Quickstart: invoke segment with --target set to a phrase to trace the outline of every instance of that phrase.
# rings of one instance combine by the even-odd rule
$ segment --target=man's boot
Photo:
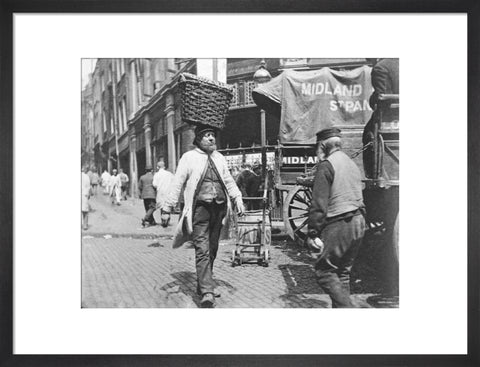
[[[215,304],[215,300],[213,294],[211,293],[205,293],[202,298],[201,303],[201,308],[214,308]]]
[[[221,296],[220,292],[215,289],[214,288],[213,294],[215,298],[217,298],[221,297]],[[197,294],[200,296],[202,296],[202,293],[199,286],[197,284]]]

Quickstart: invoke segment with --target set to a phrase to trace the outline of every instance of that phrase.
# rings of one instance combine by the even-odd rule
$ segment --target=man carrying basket
[[[197,277],[197,291],[201,297],[201,308],[213,308],[215,304],[214,297],[220,295],[215,293],[215,284],[213,280],[213,266],[217,253],[219,240],[228,237],[233,202],[239,215],[243,215],[244,209],[241,193],[230,173],[224,156],[216,150],[216,135],[217,129],[211,126],[198,124],[195,130],[195,137],[194,144],[196,148],[183,154],[177,168],[171,189],[161,209],[163,222],[170,220],[170,213],[177,203],[181,190],[185,185],[184,196],[185,205],[176,228],[173,247],[178,247],[188,241],[192,241],[195,248],[195,261]]]

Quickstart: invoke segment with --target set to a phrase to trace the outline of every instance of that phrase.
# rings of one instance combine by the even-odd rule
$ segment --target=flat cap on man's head
[[[196,126],[194,133],[195,133],[195,137],[201,138],[205,133],[210,131],[215,133],[216,135],[217,129],[209,125],[201,124],[200,124]]]
[[[317,140],[317,142],[325,140],[332,137],[341,137],[341,131],[339,128],[335,127],[333,127],[329,128],[323,129],[316,134]]]
[[[200,141],[203,137],[205,133],[209,132],[213,132],[216,136],[218,129],[212,126],[204,124],[198,124],[195,128],[194,132],[195,136],[193,143],[195,145],[198,147]]]

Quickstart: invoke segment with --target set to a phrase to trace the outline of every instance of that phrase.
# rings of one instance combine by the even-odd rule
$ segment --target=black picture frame
[[[471,0],[425,0],[421,1],[411,0],[347,0],[341,1],[289,0],[243,1],[207,0],[200,1],[158,0],[124,1],[38,0],[10,1],[2,0],[0,21],[1,39],[0,88],[1,92],[0,157],[1,161],[0,180],[1,199],[0,228],[0,366],[227,366],[386,366],[480,366],[479,313],[479,273],[478,266],[480,259],[478,241],[480,237],[479,214],[480,194],[477,187],[480,182],[480,159],[478,117],[480,113],[479,37],[480,31],[479,2]],[[14,172],[13,135],[13,13],[33,13],[62,13],[67,12],[100,13],[191,12],[207,13],[240,12],[246,13],[297,12],[345,13],[396,12],[414,13],[435,12],[468,13],[468,244],[468,354],[464,355],[13,355],[13,208]],[[450,213],[444,213],[447,221]]]

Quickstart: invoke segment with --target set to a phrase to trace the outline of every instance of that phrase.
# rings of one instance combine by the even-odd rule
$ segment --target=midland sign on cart
[[[314,144],[316,140],[316,133],[322,129],[334,126],[340,127],[364,125],[368,122],[372,113],[369,103],[369,98],[373,91],[371,84],[371,67],[363,66],[352,70],[344,71],[337,71],[326,67],[318,70],[302,71],[287,70],[269,82],[256,88],[255,92],[269,99],[270,101],[281,105],[281,115],[279,137],[281,143],[300,144]]]

